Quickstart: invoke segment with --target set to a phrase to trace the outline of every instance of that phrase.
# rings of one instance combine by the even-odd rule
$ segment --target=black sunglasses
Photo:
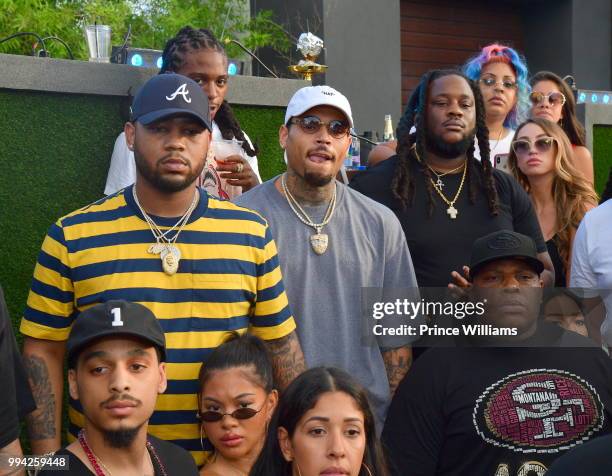
[[[207,411],[200,413],[199,417],[202,421],[207,422],[217,422],[222,420],[224,416],[228,415],[235,419],[240,420],[244,420],[249,419],[253,417],[263,409],[263,405],[258,411],[252,408],[246,407],[239,408],[234,411],[230,413],[223,413],[215,411]]]
[[[521,155],[528,154],[531,149],[531,141],[524,139],[514,140],[511,145],[513,150],[517,155]],[[544,153],[550,150],[555,140],[553,137],[542,137],[535,140],[534,145],[536,150],[541,153]]]
[[[350,128],[347,122],[339,120],[334,120],[327,122],[321,121],[321,119],[315,116],[307,116],[300,118],[291,118],[290,123],[299,125],[302,131],[308,134],[314,134],[318,132],[322,126],[326,126],[329,134],[335,138],[339,139],[347,135]]]

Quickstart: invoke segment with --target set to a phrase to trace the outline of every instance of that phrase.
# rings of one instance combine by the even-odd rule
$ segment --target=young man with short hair
[[[197,475],[197,469],[192,457],[180,447],[148,435],[149,421],[153,413],[157,399],[167,388],[165,336],[159,322],[150,310],[140,304],[113,300],[88,308],[77,317],[67,340],[68,378],[70,396],[79,403],[83,416],[83,426],[78,435],[78,439],[55,455],[69,455],[69,469],[65,474],[73,476],[129,476],[142,474],[159,476],[182,475]],[[56,474],[52,467],[40,474]]]
[[[237,199],[236,203],[258,210],[269,222],[279,248],[279,256],[289,300],[296,317],[298,335],[308,366],[326,365],[339,367],[355,376],[370,390],[378,419],[381,424],[392,393],[408,369],[411,361],[409,338],[400,338],[392,345],[363,342],[362,329],[366,319],[362,307],[362,288],[413,288],[416,295],[416,281],[408,248],[399,222],[390,210],[336,181],[336,177],[352,140],[349,133],[353,123],[350,104],[345,96],[329,86],[304,87],[296,92],[288,104],[284,122],[279,131],[279,141],[286,154],[287,172],[253,189]]]

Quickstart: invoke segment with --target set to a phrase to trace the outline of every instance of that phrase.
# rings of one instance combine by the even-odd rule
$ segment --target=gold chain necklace
[[[430,180],[436,191],[443,200],[448,206],[446,211],[451,219],[456,219],[458,212],[454,205],[461,193],[464,183],[467,171],[467,160],[463,165],[464,169],[459,187],[455,195],[451,201],[443,194],[441,190],[430,177]]]
[[[134,185],[132,189],[133,198],[143,216],[156,240],[156,243],[150,246],[147,251],[151,254],[159,254],[162,262],[162,269],[168,275],[172,275],[176,273],[178,269],[181,256],[180,250],[175,244],[180,233],[189,220],[199,200],[199,193],[196,188],[193,199],[190,205],[183,215],[174,226],[164,232],[163,233],[154,221],[146,212],[139,202]],[[168,233],[176,229],[176,232],[172,238],[167,238]]]
[[[318,255],[322,255],[328,249],[329,237],[326,233],[321,233],[324,226],[328,224],[335,210],[337,196],[335,183],[332,197],[322,222],[317,224],[313,222],[305,211],[289,191],[286,182],[286,173],[281,176],[281,186],[290,207],[301,222],[315,229],[316,233],[310,236],[310,241],[313,251]]]
[[[436,177],[437,178],[436,185],[440,190],[444,187],[444,183],[442,182],[441,178],[445,176],[453,173],[456,172],[461,169],[464,165],[465,164],[462,164],[455,168],[451,170],[446,172],[440,173],[434,169],[428,164],[425,165],[429,168],[429,169]]]

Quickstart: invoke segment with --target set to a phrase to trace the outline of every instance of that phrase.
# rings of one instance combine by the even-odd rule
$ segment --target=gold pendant
[[[167,245],[165,249],[161,253],[160,257],[162,261],[162,267],[164,272],[168,275],[173,275],[177,272],[179,265],[181,255],[179,249],[171,245]]]
[[[452,205],[450,205],[447,209],[446,211],[448,215],[449,215],[451,219],[456,219],[458,212],[458,210]]]
[[[327,250],[328,246],[329,239],[327,234],[323,234],[319,232],[310,236],[310,240],[311,246],[314,252],[318,255],[322,255]]]

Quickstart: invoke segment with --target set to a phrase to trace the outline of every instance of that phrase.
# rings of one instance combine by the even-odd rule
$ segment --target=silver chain
[[[286,197],[288,203],[291,209],[302,223],[315,229],[319,233],[324,226],[328,224],[335,210],[337,197],[336,190],[336,185],[334,184],[333,194],[325,215],[322,222],[318,224],[313,222],[309,216],[289,191],[286,182],[286,174],[283,174],[281,178],[281,185]]]

